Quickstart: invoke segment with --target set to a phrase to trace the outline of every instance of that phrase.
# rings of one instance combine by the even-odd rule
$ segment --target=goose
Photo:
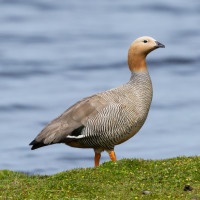
[[[50,122],[36,137],[30,144],[33,150],[41,147],[58,143],[63,143],[72,147],[83,148],[93,148],[95,153],[94,161],[95,166],[99,166],[101,152],[107,151],[111,160],[116,161],[116,158],[114,150],[115,145],[123,143],[135,135],[142,127],[147,117],[151,105],[153,92],[151,79],[147,69],[146,60],[146,56],[152,51],[158,48],[165,48],[165,46],[151,37],[147,36],[143,36],[135,40],[130,46],[128,53],[128,66],[131,72],[131,77],[128,82],[118,87],[105,91],[94,94],[79,101],[70,107],[59,116]]]

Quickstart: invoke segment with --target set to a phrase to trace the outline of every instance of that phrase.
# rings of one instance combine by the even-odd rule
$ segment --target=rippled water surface
[[[41,0],[31,1],[21,0],[17,1],[11,0],[5,0],[0,2],[0,141],[0,169],[18,170],[30,173],[51,174],[65,170],[80,167],[93,167],[93,150],[77,149],[62,145],[54,145],[32,151],[28,145],[47,123],[61,113],[68,107],[80,99],[91,94],[118,86],[128,81],[131,76],[127,66],[127,53],[130,43],[139,36],[150,35],[166,45],[166,49],[159,49],[151,53],[147,58],[148,68],[153,82],[154,94],[152,106],[147,121],[139,133],[128,141],[116,147],[115,151],[118,159],[131,158],[158,159],[184,155],[188,156],[199,155],[200,149],[200,89],[200,2],[196,0],[187,1],[183,0],[149,1],[145,0],[139,1],[109,1],[105,0],[99,1],[86,0],[66,1]],[[101,162],[109,160],[108,154],[103,153]]]

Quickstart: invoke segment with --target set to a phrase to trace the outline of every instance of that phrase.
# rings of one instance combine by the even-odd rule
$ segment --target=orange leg
[[[100,156],[101,158],[101,153],[96,153],[95,151],[95,167],[99,166]]]
[[[113,151],[109,153],[109,155],[112,161],[116,161],[117,160],[115,155],[114,151]]]

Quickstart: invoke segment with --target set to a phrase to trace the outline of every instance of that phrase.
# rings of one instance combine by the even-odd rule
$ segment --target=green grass
[[[100,167],[95,168],[77,169],[59,173],[51,176],[45,176],[35,175],[29,176],[22,173],[5,170],[0,171],[0,199],[30,199],[34,200],[47,199],[106,199],[125,199],[123,200],[132,199],[154,200],[175,199],[200,199],[200,157],[178,157],[170,159],[152,161],[154,160],[130,159],[125,159],[114,162],[111,161],[103,163]],[[183,191],[184,187],[186,184],[190,185],[194,189],[191,191]],[[142,194],[142,191],[151,191],[152,193],[146,195]]]

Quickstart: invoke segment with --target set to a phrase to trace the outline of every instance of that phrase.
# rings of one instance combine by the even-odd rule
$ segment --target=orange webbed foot
[[[114,150],[113,152],[112,150],[109,154],[110,157],[112,161],[116,161],[117,160],[115,154]]]

